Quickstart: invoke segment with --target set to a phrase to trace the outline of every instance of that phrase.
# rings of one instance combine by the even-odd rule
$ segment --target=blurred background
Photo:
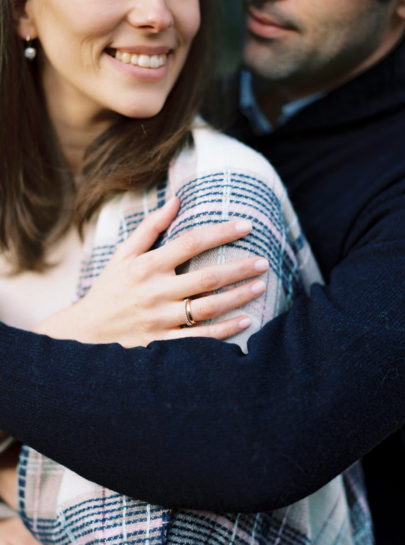
[[[216,0],[218,5],[218,15],[221,21],[221,27],[224,31],[224,44],[219,61],[219,67],[222,72],[230,72],[234,70],[239,63],[242,45],[243,33],[242,0]]]
[[[243,0],[214,0],[214,16],[213,27],[215,47],[215,71],[213,75],[213,80],[209,86],[206,95],[204,104],[201,112],[204,118],[217,128],[226,132],[228,128],[234,125],[236,113],[238,109],[238,92],[235,92],[236,79],[232,75],[236,76],[241,63],[244,29],[242,11]]]

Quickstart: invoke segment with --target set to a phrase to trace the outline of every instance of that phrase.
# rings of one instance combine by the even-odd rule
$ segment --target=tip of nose
[[[174,25],[174,20],[172,12],[168,8],[165,1],[163,5],[160,1],[158,6],[152,3],[154,5],[148,5],[145,10],[136,9],[132,10],[128,17],[131,24],[139,28],[147,29],[153,32],[160,32]]]

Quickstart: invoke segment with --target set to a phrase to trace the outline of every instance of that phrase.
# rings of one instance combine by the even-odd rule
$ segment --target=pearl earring
[[[27,35],[26,40],[26,46],[24,50],[24,56],[27,60],[31,61],[34,60],[37,54],[37,48],[33,47],[30,35]]]

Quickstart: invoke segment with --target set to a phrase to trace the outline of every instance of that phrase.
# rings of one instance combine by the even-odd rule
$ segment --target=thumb
[[[121,246],[121,250],[127,255],[130,254],[135,257],[144,253],[151,249],[151,248],[161,233],[167,229],[176,216],[178,212],[180,201],[178,197],[172,197],[165,205],[147,216],[137,228]]]

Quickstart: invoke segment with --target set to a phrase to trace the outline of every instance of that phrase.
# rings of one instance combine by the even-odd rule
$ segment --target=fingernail
[[[237,223],[236,223],[235,227],[236,231],[240,233],[244,232],[247,233],[251,231],[252,229],[252,224],[250,221],[246,220],[242,220]]]
[[[239,325],[240,329],[245,329],[251,326],[251,322],[252,323],[250,318],[245,318],[241,320],[238,325]]]
[[[262,281],[261,280],[254,283],[251,288],[252,292],[256,294],[259,294],[264,292],[266,288],[266,284]]]
[[[259,272],[264,272],[268,270],[269,268],[269,263],[268,261],[264,259],[259,259],[261,260],[257,260],[254,265],[255,270]]]

